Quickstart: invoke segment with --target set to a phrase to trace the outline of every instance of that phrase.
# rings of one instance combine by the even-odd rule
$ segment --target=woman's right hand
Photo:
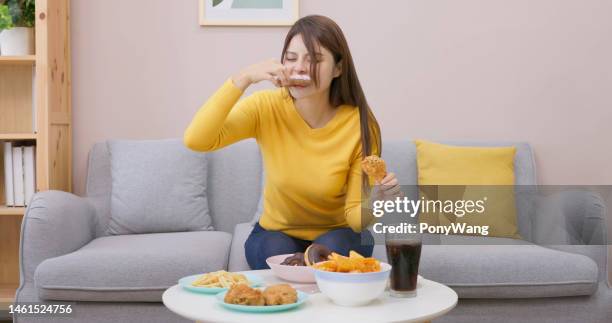
[[[275,59],[272,59],[251,65],[244,69],[232,78],[235,85],[244,91],[249,85],[257,83],[264,80],[268,80],[278,87],[288,84],[288,80],[292,72],[289,68],[283,65]]]

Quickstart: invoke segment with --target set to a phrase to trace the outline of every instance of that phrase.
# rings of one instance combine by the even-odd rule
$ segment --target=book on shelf
[[[13,169],[12,146],[12,142],[4,142],[4,150],[3,154],[4,158],[4,171],[5,187],[4,185],[5,191],[5,204],[8,206],[14,206],[13,180]]]
[[[24,207],[28,205],[35,192],[35,185],[36,181],[35,174],[35,146],[31,145],[21,145],[17,142],[4,142],[4,154],[5,194],[6,206]]]
[[[24,185],[25,205],[29,205],[32,198],[35,192],[35,166],[34,168],[35,160],[35,151],[34,146],[24,146],[23,151]]]
[[[23,149],[20,145],[16,147],[13,147],[12,155],[13,159],[13,182],[14,202],[14,206],[25,206],[24,178],[23,177]]]

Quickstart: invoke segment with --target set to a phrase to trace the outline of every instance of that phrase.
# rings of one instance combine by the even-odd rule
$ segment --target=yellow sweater
[[[191,149],[199,151],[213,151],[247,138],[255,138],[260,147],[265,168],[264,207],[259,224],[266,230],[281,231],[295,238],[313,240],[329,230],[348,226],[357,232],[361,232],[361,148],[359,113],[357,107],[346,105],[339,106],[335,116],[322,128],[312,129],[300,115],[286,89],[279,89],[259,91],[239,101],[243,93],[229,78],[198,111],[184,134],[184,144]]]

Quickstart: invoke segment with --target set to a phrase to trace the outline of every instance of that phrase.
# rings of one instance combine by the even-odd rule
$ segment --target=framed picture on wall
[[[199,19],[200,25],[219,26],[286,26],[291,25],[299,18],[299,0],[199,0]]]

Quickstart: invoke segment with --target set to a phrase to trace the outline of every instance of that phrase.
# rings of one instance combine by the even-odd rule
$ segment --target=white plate
[[[215,294],[229,290],[228,288],[214,287],[200,287],[194,286],[191,284],[204,274],[198,274],[181,278],[178,283],[181,287],[187,290],[198,293],[211,294]],[[254,287],[263,286],[263,279],[257,275],[249,274],[244,274],[249,282],[250,282],[249,286]]]

